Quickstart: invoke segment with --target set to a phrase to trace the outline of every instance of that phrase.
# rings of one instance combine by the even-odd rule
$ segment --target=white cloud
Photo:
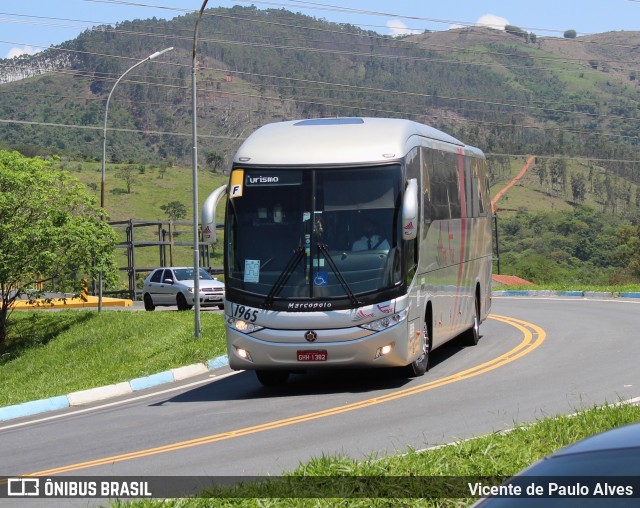
[[[498,30],[504,30],[505,26],[509,24],[508,20],[499,16],[491,14],[486,14],[477,19],[476,25],[481,26],[492,28]]]
[[[403,35],[418,34],[422,32],[419,30],[411,29],[407,27],[404,23],[397,19],[392,19],[387,22],[386,25],[389,29],[390,36],[399,36]]]
[[[31,46],[25,46],[21,48],[19,47],[15,47],[11,48],[5,57],[6,58],[10,59],[24,54],[31,55],[38,53],[40,50],[39,48],[35,48]]]

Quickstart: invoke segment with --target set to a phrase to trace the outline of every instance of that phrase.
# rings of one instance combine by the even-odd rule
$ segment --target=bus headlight
[[[239,319],[231,317],[227,317],[226,321],[227,325],[237,331],[247,334],[255,332],[264,328],[264,327]]]
[[[386,316],[380,319],[361,325],[361,327],[369,330],[376,331],[381,331],[396,325],[406,319],[408,314],[408,308],[401,311],[390,316]]]
[[[392,350],[395,344],[393,341],[392,343],[379,348],[377,350],[375,357],[376,359],[382,356],[389,354]]]
[[[237,356],[248,361],[253,362],[252,358],[248,350],[244,349],[245,348],[240,348],[236,346],[236,348],[235,346]]]

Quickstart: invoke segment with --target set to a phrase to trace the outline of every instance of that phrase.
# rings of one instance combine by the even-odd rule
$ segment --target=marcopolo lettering
[[[288,304],[288,310],[316,310],[329,309],[333,306],[331,302],[319,302],[297,303],[292,302]]]

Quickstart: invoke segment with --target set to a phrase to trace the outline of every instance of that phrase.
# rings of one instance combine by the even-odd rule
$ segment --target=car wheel
[[[191,308],[187,303],[185,296],[181,293],[178,293],[176,298],[178,310],[181,311],[185,311],[190,309]]]
[[[149,294],[145,294],[143,299],[144,303],[144,307],[146,311],[153,311],[155,310],[155,306],[151,297]]]
[[[224,310],[224,304],[219,304],[218,307],[220,310]]]

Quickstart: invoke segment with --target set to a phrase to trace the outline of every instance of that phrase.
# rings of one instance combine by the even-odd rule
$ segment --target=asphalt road
[[[640,326],[640,301],[521,298],[494,298],[492,317],[482,325],[479,345],[465,349],[451,344],[433,352],[431,370],[422,378],[406,379],[391,371],[316,372],[293,376],[287,386],[272,390],[260,386],[252,372],[218,372],[159,389],[140,392],[131,397],[0,424],[0,475],[48,474],[103,475],[277,475],[324,454],[362,458],[376,455],[402,453],[504,429],[550,415],[571,413],[580,408],[640,396],[640,343],[637,339]]]

